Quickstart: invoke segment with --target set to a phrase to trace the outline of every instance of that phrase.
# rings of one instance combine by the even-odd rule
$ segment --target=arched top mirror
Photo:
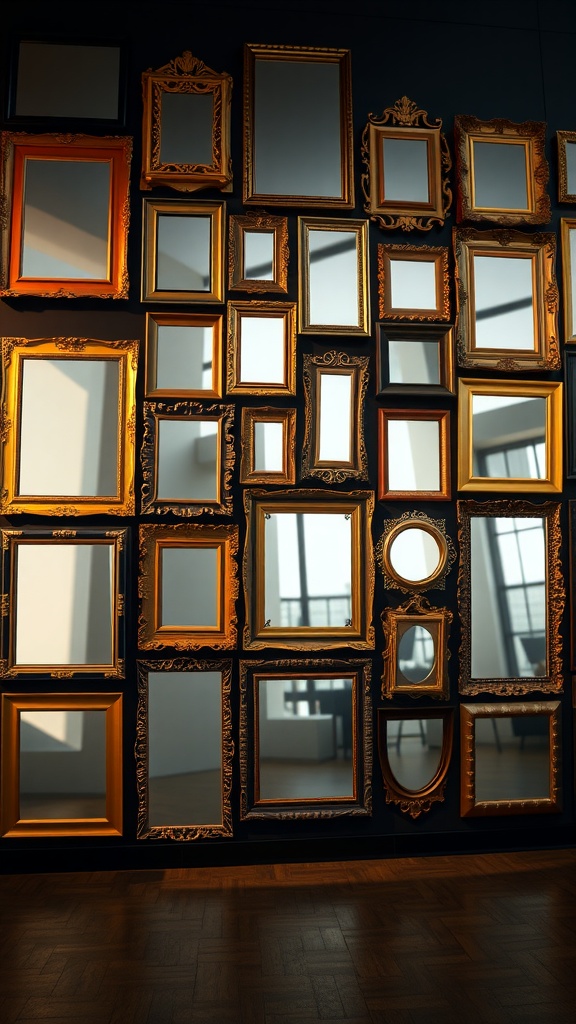
[[[416,594],[397,608],[386,608],[381,614],[384,636],[382,696],[388,698],[401,695],[416,698],[423,696],[444,699],[449,697],[448,662],[448,634],[453,615],[448,609],[433,607],[422,594]]]
[[[399,519],[387,521],[382,535],[376,547],[384,578],[385,586],[409,592],[421,592],[431,588],[444,589],[446,576],[456,557],[455,548],[445,529],[444,520],[432,519],[422,512],[406,512]]]
[[[378,743],[379,757],[387,803],[396,805],[398,809],[414,819],[429,811],[434,803],[443,802],[453,743],[453,709],[382,709],[377,711],[378,719]]]

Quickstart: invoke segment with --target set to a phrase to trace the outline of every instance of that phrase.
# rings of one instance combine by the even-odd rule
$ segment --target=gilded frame
[[[446,578],[457,557],[455,545],[447,533],[445,519],[432,518],[422,511],[406,511],[399,518],[386,520],[383,532],[376,545],[375,551],[383,576],[385,589],[398,589],[404,593],[417,594],[429,589],[445,589]],[[428,576],[415,580],[410,580],[404,577],[394,568],[391,557],[391,549],[396,539],[409,529],[423,531],[433,539],[438,549],[438,561],[435,568]]]
[[[570,500],[568,503],[568,527],[569,531],[568,538],[569,562],[568,584],[569,588],[571,607],[576,609],[576,501]],[[573,672],[576,668],[576,628],[575,617],[572,613],[570,617],[570,667]],[[576,676],[573,680],[573,705],[576,710]]]
[[[294,485],[296,481],[295,452],[296,430],[296,409],[280,409],[269,407],[248,408],[244,407],[241,414],[241,440],[240,483],[246,485],[267,485],[271,484]],[[279,423],[283,425],[282,455],[282,470],[264,470],[255,468],[255,434],[256,424],[268,422]]]
[[[45,134],[33,135],[21,132],[1,132],[0,137],[0,190],[6,199],[6,204],[0,212],[0,225],[2,229],[2,242],[0,252],[0,295],[5,297],[38,296],[49,298],[72,298],[127,299],[130,292],[127,263],[127,247],[130,216],[129,194],[132,137]],[[101,278],[24,276],[22,272],[25,228],[25,177],[29,161],[94,163],[109,165],[110,177],[108,212],[108,236],[106,240],[106,276]],[[53,239],[55,229],[48,224],[44,228]],[[71,224],[71,230],[80,233],[84,230]]]
[[[560,523],[561,506],[558,502],[535,503],[519,500],[508,500],[480,502],[458,500],[457,507],[460,560],[458,575],[458,607],[462,626],[459,657],[459,692],[467,697],[487,693],[506,697],[530,694],[534,692],[559,693],[563,691],[562,644],[560,630],[566,599],[560,554],[562,539]],[[546,674],[542,676],[520,677],[481,678],[472,676],[472,581],[471,520],[473,516],[479,517],[542,518],[545,532],[545,575],[547,619],[546,624]]]
[[[561,253],[562,267],[563,302],[564,326],[564,341],[566,345],[576,343],[576,218],[560,218]]]
[[[260,300],[228,301],[228,332],[226,390],[226,394],[270,395],[294,395],[296,391],[296,302],[268,302]],[[271,382],[244,380],[242,376],[242,321],[252,319],[280,319],[283,324],[283,340],[284,356],[283,379]]]
[[[0,492],[0,514],[28,513],[47,515],[87,515],[99,513],[124,516],[134,514],[136,388],[139,341],[105,341],[83,338],[60,338],[45,339],[1,338],[2,360],[4,371],[2,402],[4,426],[0,436],[2,477]],[[24,383],[24,361],[44,359],[64,361],[70,360],[118,362],[116,493],[111,495],[97,496],[23,494],[19,493],[22,420],[22,403]]]
[[[372,738],[371,661],[303,660],[287,660],[270,661],[240,661],[240,816],[241,820],[315,820],[348,816],[369,816],[372,812]],[[313,685],[316,679],[338,679],[352,676],[352,753],[353,791],[352,796],[279,798],[272,799],[260,797],[260,722],[258,693],[260,681],[271,679],[306,679]]]
[[[376,396],[385,396],[389,394],[409,394],[428,395],[439,394],[445,396],[455,394],[454,351],[454,326],[424,325],[376,322]],[[418,382],[399,383],[391,380],[390,363],[390,343],[400,341],[404,344],[435,343],[437,350],[438,383],[431,384]]]
[[[378,500],[412,500],[416,498],[423,501],[436,500],[449,500],[451,496],[450,474],[450,414],[449,410],[427,409],[402,409],[379,407],[377,411],[378,421]],[[413,422],[429,422],[438,424],[438,489],[407,489],[395,490],[390,487],[389,474],[389,461],[387,454],[389,450],[388,437],[389,424],[394,421]]]
[[[272,647],[302,650],[323,650],[345,647],[356,649],[372,648],[374,644],[374,630],[372,615],[375,579],[371,526],[374,504],[374,492],[366,491],[341,492],[326,490],[301,489],[275,492],[260,490],[246,491],[244,496],[247,530],[242,572],[247,618],[244,630],[244,646],[247,651]],[[342,515],[351,522],[351,617],[344,626],[271,626],[265,616],[265,585],[266,571],[264,522],[274,513],[305,514],[316,513]]]
[[[298,333],[320,335],[324,334],[369,337],[371,333],[370,320],[369,271],[368,220],[323,218],[299,216],[298,221]],[[356,297],[357,319],[355,324],[314,322],[312,318],[310,237],[310,231],[323,232],[347,232],[356,236]]]
[[[166,186],[180,191],[191,192],[207,188],[213,188],[229,191],[232,183],[232,164],[230,150],[230,120],[232,77],[226,73],[216,73],[188,50],[184,50],[182,54],[157,70],[149,69],[142,74],[143,117],[142,128],[142,167],[140,185],[141,190],[149,190],[156,186]],[[211,162],[163,162],[161,158],[162,124],[162,99],[164,95],[182,95],[212,96],[213,107],[212,122]]]
[[[222,397],[223,327],[223,315],[206,313],[155,313],[147,312],[145,330],[146,348],[144,393],[147,398],[183,397],[208,399]],[[160,343],[159,330],[163,328],[203,328],[212,330],[212,356],[211,363],[212,377],[211,386],[206,388],[166,387],[158,387],[158,351]]]
[[[55,529],[26,527],[25,529],[1,529],[0,534],[2,549],[2,654],[0,661],[0,679],[20,679],[25,676],[43,680],[77,680],[89,677],[99,680],[125,677],[125,602],[127,586],[126,568],[128,529],[63,528]],[[100,664],[92,663],[20,663],[16,661],[16,634],[18,611],[18,593],[17,582],[19,545],[35,546],[40,545],[98,545],[109,546],[111,550],[111,569],[110,662]],[[36,575],[36,582],[39,587],[39,579]]]
[[[563,203],[572,203],[576,202],[576,191],[570,191],[569,172],[569,165],[572,171],[572,162],[568,158],[568,146],[576,144],[576,132],[570,131],[558,130],[556,135],[558,166],[558,202]]]
[[[212,515],[216,513],[232,515],[231,483],[234,464],[234,437],[233,433],[234,409],[233,405],[206,405],[196,402],[181,401],[173,402],[145,402],[143,403],[144,431],[141,452],[142,482],[141,491],[141,510],[143,514],[151,513],[162,514],[169,512],[182,517],[189,517],[204,514]],[[162,497],[158,496],[160,444],[160,423],[164,421],[210,421],[216,423],[216,495],[213,500],[206,498],[190,498]]]
[[[138,682],[138,696],[135,751],[137,796],[138,800],[137,839],[164,839],[186,841],[209,838],[230,837],[233,833],[231,797],[234,743],[232,738],[231,693],[232,661],[226,660],[205,661],[177,658],[152,661],[142,660],[137,662]],[[221,764],[222,782],[221,793],[222,821],[218,823],[192,824],[180,823],[166,823],[162,825],[149,825],[149,672],[178,672],[192,673],[196,672],[219,672],[221,676],[221,719],[222,737]]]
[[[122,836],[122,729],[123,693],[73,693],[25,694],[5,693],[1,695],[2,713],[2,757],[0,813],[0,834],[4,837],[36,837],[65,836],[73,837]],[[105,756],[106,796],[106,813],[104,817],[84,818],[20,818],[20,712],[35,711],[82,711],[101,710],[105,712],[106,751]]]
[[[458,487],[460,491],[474,492],[483,491],[490,492],[533,493],[538,494],[561,493],[563,482],[562,468],[563,412],[563,386],[561,381],[512,381],[460,378],[458,393]],[[473,399],[475,395],[531,399],[540,398],[545,401],[544,441],[546,449],[546,467],[545,476],[541,478],[501,477],[483,477],[474,473]],[[529,434],[527,441],[533,440],[533,434]]]
[[[566,438],[566,479],[571,480],[576,479],[576,427],[575,422],[576,400],[576,350],[565,350],[564,355],[566,400],[564,417]]]
[[[461,777],[460,812],[462,817],[473,817],[495,815],[558,813],[562,810],[561,793],[561,701],[542,701],[536,702],[486,704],[477,705],[461,704],[460,709],[461,733]],[[475,749],[476,723],[483,718],[502,718],[515,715],[521,717],[547,716],[549,720],[550,763],[549,768],[549,796],[545,798],[525,798],[479,801],[476,797],[476,753]]]
[[[545,154],[546,126],[544,122],[529,121],[517,123],[500,118],[484,121],[470,115],[456,115],[454,119],[454,133],[456,153],[457,189],[457,221],[496,222],[502,225],[527,224],[545,224],[551,219],[550,199],[545,191],[550,174]],[[524,151],[525,182],[527,203],[525,207],[479,206],[476,201],[476,191],[474,149],[475,143],[496,145],[500,144],[521,146]]]
[[[448,700],[450,694],[448,672],[448,660],[450,656],[448,645],[448,639],[453,613],[446,608],[433,607],[422,594],[416,594],[397,608],[385,608],[381,615],[384,638],[383,663],[383,674],[381,678],[381,696],[385,699],[391,699],[395,696],[407,696],[412,698],[429,697]],[[399,666],[399,649],[403,635],[415,626],[423,626],[430,634],[434,647],[434,662],[428,674],[420,682],[413,682],[406,677]]]
[[[305,431],[301,459],[302,477],[316,477],[329,484],[340,483],[347,479],[368,480],[368,467],[364,426],[364,409],[369,373],[369,356],[350,356],[342,352],[330,351],[318,356],[304,354],[303,375],[305,402]],[[349,442],[350,459],[342,462],[320,460],[321,406],[321,377],[331,374],[350,377]]]
[[[138,624],[138,643],[141,650],[157,650],[170,647],[177,651],[197,650],[206,647],[216,650],[235,649],[237,637],[236,601],[238,594],[237,561],[238,543],[238,527],[234,525],[208,525],[192,523],[174,524],[139,524],[139,539],[140,547],[138,589],[140,601],[140,612]],[[171,548],[215,549],[217,562],[216,585],[216,624],[194,625],[170,624],[163,625],[161,621],[163,591],[162,582],[162,551]]]
[[[281,45],[265,45],[244,43],[244,96],[243,100],[244,126],[243,148],[244,154],[243,203],[250,204],[290,206],[327,207],[335,209],[351,209],[355,206],[354,195],[353,138],[351,69],[351,55],[348,49],[309,47],[293,47]],[[332,195],[281,194],[256,191],[256,139],[258,114],[255,101],[256,87],[256,65],[258,61],[269,61],[314,64],[336,64],[339,72],[339,132],[340,154],[340,193]],[[307,133],[306,142],[310,143],[310,137]]]
[[[429,120],[427,111],[419,108],[415,102],[404,96],[385,109],[379,117],[370,113],[362,135],[361,155],[365,168],[361,176],[361,185],[365,200],[364,208],[372,220],[384,229],[419,230],[428,231],[435,225],[442,226],[448,214],[452,200],[449,178],[452,162],[441,119]],[[428,183],[428,200],[387,200],[385,194],[385,163],[384,148],[386,139],[398,141],[411,140],[426,143]]]
[[[449,247],[405,244],[391,245],[378,242],[378,275],[379,315],[380,319],[389,321],[400,320],[411,322],[437,322],[450,320]],[[434,264],[435,302],[434,307],[424,308],[392,305],[391,261],[399,261],[430,263]]]
[[[479,230],[475,228],[457,228],[453,233],[455,260],[457,307],[458,314],[456,336],[458,366],[495,368],[504,373],[545,369],[551,370],[560,368],[560,357],[558,331],[558,316],[559,296],[555,270],[556,254],[556,235],[552,232],[527,233],[511,229]],[[483,257],[525,259],[530,261],[532,278],[534,341],[532,345],[514,349],[498,346],[481,348],[476,345],[476,325],[474,259]]]
[[[414,820],[430,810],[433,804],[444,801],[447,777],[452,755],[454,726],[454,709],[440,708],[409,708],[377,708],[378,748],[379,758],[386,798],[386,803],[396,805],[401,812],[409,815]],[[412,790],[402,785],[395,776],[388,756],[388,723],[392,721],[407,722],[426,719],[441,720],[443,729],[442,746],[438,766],[432,778],[420,788]]]
[[[228,289],[254,293],[288,293],[289,244],[288,239],[288,222],[286,217],[269,215],[265,210],[255,210],[245,215],[231,215],[229,219],[228,276]],[[272,278],[262,278],[247,277],[245,235],[250,232],[272,235]]]
[[[192,201],[180,198],[170,199],[155,199],[146,197],[142,199],[143,207],[142,230],[142,272],[141,301],[196,303],[224,302],[225,201]],[[162,288],[158,286],[158,264],[159,220],[162,215],[169,217],[209,218],[210,224],[208,251],[204,253],[209,267],[208,287],[204,290],[191,288],[179,289],[172,287]]]

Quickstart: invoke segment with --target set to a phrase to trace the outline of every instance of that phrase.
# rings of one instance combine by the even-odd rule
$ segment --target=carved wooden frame
[[[364,410],[368,379],[369,356],[350,356],[344,352],[330,351],[318,356],[303,354],[303,376],[305,403],[305,431],[302,449],[302,477],[316,477],[329,484],[340,483],[347,479],[368,480],[368,465],[365,441]],[[342,463],[320,460],[319,454],[321,409],[320,390],[320,377],[331,374],[351,377],[350,412],[350,460]]]
[[[452,540],[447,533],[445,519],[432,518],[422,511],[405,511],[399,518],[386,520],[383,532],[375,547],[375,553],[384,577],[384,588],[398,589],[405,593],[415,594],[430,589],[445,589],[446,578],[457,558],[456,549]],[[391,562],[390,549],[399,535],[412,528],[422,530],[431,536],[438,546],[439,556],[437,566],[430,575],[420,580],[408,580],[398,574]]]
[[[273,407],[243,408],[241,422],[241,442],[240,483],[248,485],[267,485],[272,484],[293,485],[296,481],[295,452],[296,434],[296,409],[280,409]],[[283,431],[282,454],[282,470],[265,470],[255,468],[255,431],[257,423],[282,423]]]
[[[452,757],[454,722],[454,709],[418,708],[406,709],[402,708],[388,709],[378,708],[377,712],[378,744],[379,758],[386,795],[386,803],[396,805],[401,812],[409,815],[414,821],[423,813],[429,812],[433,804],[444,801],[448,770]],[[443,725],[443,735],[441,752],[438,766],[431,779],[419,789],[411,790],[402,785],[396,778],[392,769],[388,754],[387,726],[390,721],[411,721],[424,719],[441,720]]]
[[[438,322],[450,320],[450,297],[449,248],[407,244],[390,245],[379,242],[377,251],[378,261],[379,316],[383,320],[401,320],[409,322]],[[392,306],[392,291],[390,267],[391,260],[430,263],[434,264],[435,290],[435,304],[434,308],[402,307]]]
[[[448,700],[449,696],[448,661],[450,655],[448,644],[448,634],[454,614],[446,608],[433,607],[422,594],[416,594],[397,608],[386,608],[381,614],[381,618],[384,636],[383,667],[381,694],[383,698],[390,699],[396,696],[406,696],[416,698],[423,696]],[[403,635],[415,626],[422,626],[430,633],[434,646],[434,663],[428,675],[419,682],[412,682],[405,677],[399,667],[399,648]]]
[[[256,210],[244,215],[232,215],[229,219],[228,276],[228,289],[254,293],[288,293],[289,244],[288,239],[288,221],[286,217],[269,215],[265,210]],[[245,236],[246,232],[254,232],[271,234],[273,242],[273,266],[271,278],[246,278],[245,253]]]

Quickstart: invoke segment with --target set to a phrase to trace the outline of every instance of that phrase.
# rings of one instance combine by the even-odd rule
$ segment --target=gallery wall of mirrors
[[[325,45],[258,41],[258,29],[216,45],[201,33],[178,32],[129,48],[125,40],[29,34],[15,20],[9,43],[0,148],[0,336],[2,345],[0,723],[0,853],[92,841],[113,861],[119,848],[133,865],[185,863],[288,842],[313,845],[337,838],[425,853],[444,835],[445,845],[532,841],[544,827],[562,843],[576,819],[573,730],[576,687],[576,226],[576,124],[545,122],[495,97],[491,118],[454,109],[452,92],[435,111],[422,74],[409,97],[362,66],[362,47],[340,47],[332,29]]]

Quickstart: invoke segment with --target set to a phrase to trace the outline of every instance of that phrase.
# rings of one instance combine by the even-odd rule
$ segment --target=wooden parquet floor
[[[576,849],[496,854],[304,864],[0,876],[0,1024],[323,1024],[574,1024],[576,1020]]]

